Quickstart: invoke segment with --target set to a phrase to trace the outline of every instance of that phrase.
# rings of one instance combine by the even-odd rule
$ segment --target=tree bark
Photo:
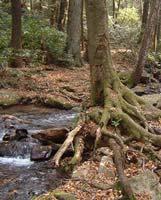
[[[148,49],[150,46],[152,40],[152,36],[154,29],[155,23],[158,17],[158,13],[160,6],[161,3],[160,0],[153,0],[151,4],[151,8],[147,23],[146,22],[146,27],[143,35],[143,39],[142,40],[140,49],[138,58],[137,65],[133,73],[132,74],[132,85],[137,85],[140,81],[141,77],[144,67],[146,61],[146,57],[148,53]]]
[[[65,24],[66,20],[66,12],[68,4],[67,0],[61,0],[60,6],[60,10],[58,20],[58,30],[63,31],[64,31]]]
[[[60,0],[49,0],[48,7],[49,7],[50,19],[50,25],[56,28],[58,28],[58,20],[60,12]]]
[[[19,0],[13,0],[11,1],[12,17],[12,32],[11,43],[11,47],[17,50],[20,49],[21,49],[22,45],[22,39],[21,22],[21,1]]]
[[[104,4],[104,0],[100,5],[100,1],[93,0],[95,1],[92,2],[91,0],[87,0],[86,3],[87,24],[88,28],[88,50],[89,54],[88,57],[89,57],[91,84],[91,96],[92,104],[95,105],[99,105],[103,103],[104,99],[104,86],[105,74],[105,70],[103,66],[104,59],[103,58],[104,53],[103,53],[101,45],[98,47],[99,43],[100,45],[100,40],[103,35],[108,39],[107,22],[107,17],[106,10],[102,10],[102,4]],[[108,46],[109,66],[112,66],[112,62],[110,54],[109,42],[107,45]],[[94,24],[98,24],[95,27]],[[103,46],[103,41],[101,41]],[[107,79],[109,78],[108,76]]]
[[[143,4],[143,8],[142,23],[141,32],[143,33],[145,29],[147,23],[149,12],[150,4],[150,0],[144,0]]]
[[[13,48],[13,54],[12,56],[10,65],[13,67],[21,67],[22,65],[22,61],[20,57],[20,56],[17,55],[22,48],[22,35],[21,18],[21,12],[22,14],[21,7],[21,0],[11,0],[11,4],[12,20],[12,26],[11,43],[11,48]]]
[[[81,66],[82,64],[81,54],[80,52],[81,34],[81,16],[82,4],[82,0],[70,0],[69,3],[68,17],[67,30],[67,39],[66,52],[70,55],[71,55],[74,60],[75,67],[76,66]]]

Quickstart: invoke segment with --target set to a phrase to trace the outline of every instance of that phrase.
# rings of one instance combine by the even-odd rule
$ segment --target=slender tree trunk
[[[150,4],[150,0],[144,0],[143,7],[142,23],[141,30],[141,37],[143,34],[147,23],[149,12]]]
[[[157,44],[158,44],[156,49],[157,53],[159,51],[158,47],[160,42],[161,28],[161,7],[160,9],[158,21],[158,25],[157,38]]]
[[[146,61],[146,57],[148,53],[148,49],[150,46],[152,40],[152,36],[154,29],[155,23],[158,17],[158,13],[160,6],[161,3],[160,0],[153,0],[151,4],[151,8],[147,23],[146,22],[146,27],[144,32],[139,53],[137,65],[132,75],[132,85],[137,85],[140,81],[141,77],[144,67]]]
[[[118,1],[117,11],[115,15],[116,21],[117,19],[117,17],[120,9],[121,1],[121,0]]]
[[[60,9],[60,10],[58,18],[58,30],[63,31],[64,31],[64,28],[66,20],[66,16],[67,4],[68,6],[67,0],[61,0]]]
[[[81,46],[83,52],[84,50],[84,0],[82,0],[82,4],[81,17]]]
[[[56,28],[58,27],[58,22],[60,11],[60,0],[49,0],[48,7],[49,5],[50,20],[50,25]]]
[[[30,9],[32,12],[33,8],[33,2],[34,1],[30,0]]]
[[[77,66],[81,66],[82,64],[81,54],[80,52],[81,34],[81,18],[82,4],[82,0],[70,0],[69,3],[68,17],[67,30],[67,39],[66,52],[72,56],[74,60],[75,65]]]
[[[12,56],[10,65],[13,67],[21,67],[22,65],[22,61],[20,57],[21,56],[18,56],[19,51],[22,49],[22,37],[21,20],[21,0],[11,0],[11,4],[12,20],[12,27],[11,42],[11,46],[13,49],[13,54]]]
[[[115,11],[116,9],[115,4],[115,0],[112,1],[113,5],[113,18],[115,21]]]

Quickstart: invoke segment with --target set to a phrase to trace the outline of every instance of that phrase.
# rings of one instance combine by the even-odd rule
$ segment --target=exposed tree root
[[[123,126],[124,130],[123,134],[128,135],[133,139],[144,141],[150,144],[151,143],[154,145],[161,147],[161,136],[154,134],[154,132],[149,126],[146,117],[144,107],[148,107],[156,112],[157,117],[161,115],[161,111],[148,104],[149,103],[136,95],[130,90],[126,87],[117,79],[115,79],[116,83],[117,84],[113,84],[113,89],[107,87],[105,91],[105,97],[104,109],[98,107],[97,109],[99,113],[102,113],[100,118],[99,116],[95,122],[97,121],[98,127],[95,133],[95,140],[94,149],[96,149],[102,138],[103,135],[109,138],[113,138],[121,147],[123,149],[125,148],[124,141],[122,137],[114,132],[108,131],[106,127],[113,121],[115,126]],[[84,146],[83,136],[78,135],[84,124],[79,122],[77,127],[68,134],[68,136],[64,142],[61,147],[55,155],[52,161],[53,165],[59,166],[60,159],[69,146],[74,140],[75,144],[75,153],[73,158],[70,163],[75,164],[81,161],[81,156],[83,152]],[[90,109],[85,115],[91,116]],[[87,116],[86,119],[90,119]],[[76,135],[78,137],[75,139]]]
[[[126,87],[116,78],[110,84],[112,87],[108,84],[104,92],[104,107],[95,107],[95,112],[93,112],[94,108],[90,108],[86,111],[85,115],[85,120],[79,122],[75,129],[69,132],[68,136],[60,148],[55,155],[52,161],[53,166],[59,166],[60,160],[63,155],[69,146],[74,142],[75,149],[74,147],[75,152],[73,157],[70,162],[70,164],[75,165],[82,160],[83,151],[86,145],[87,136],[93,130],[89,130],[86,132],[84,128],[87,123],[86,122],[92,121],[96,125],[94,137],[95,137],[95,141],[93,145],[95,150],[102,142],[103,138],[107,138],[106,146],[108,146],[108,143],[114,154],[114,159],[118,175],[119,180],[122,185],[124,194],[130,199],[136,199],[129,184],[124,172],[123,160],[123,156],[120,152],[126,152],[128,143],[131,143],[132,140],[138,140],[146,143],[146,147],[143,149],[146,151],[150,151],[157,159],[157,160],[161,161],[160,157],[158,157],[154,150],[148,145],[152,145],[161,147],[161,136],[155,134],[153,130],[149,125],[147,119],[151,113],[153,113],[153,117],[157,117],[161,116],[161,111],[151,105],[143,99],[139,97]],[[121,128],[121,135],[116,132],[116,128]],[[111,126],[113,130],[110,130],[106,127]],[[151,112],[147,113],[147,108],[149,108]]]
[[[75,153],[71,161],[70,162],[71,165],[75,165],[81,162],[82,159],[82,155],[84,150],[84,144],[85,146],[83,136],[79,135],[78,134],[75,138]]]
[[[129,198],[127,199],[134,200],[135,198],[135,197],[132,190],[127,178],[124,172],[124,166],[123,157],[121,151],[122,153],[120,146],[116,143],[114,139],[109,139],[109,143],[110,147],[113,151],[114,155],[114,163],[115,161],[116,168],[120,182],[122,186],[124,195],[127,197]]]
[[[54,166],[58,167],[59,165],[60,160],[64,153],[67,149],[72,143],[76,135],[78,134],[82,127],[82,124],[79,124],[77,127],[70,132],[69,131],[68,136],[62,145],[54,156],[54,158],[52,160],[51,164]]]

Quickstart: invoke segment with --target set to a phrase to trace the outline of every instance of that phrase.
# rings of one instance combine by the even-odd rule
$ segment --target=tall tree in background
[[[81,54],[80,52],[81,34],[81,20],[82,4],[82,0],[70,0],[69,3],[68,15],[67,30],[67,39],[66,52],[72,56],[74,60],[75,65],[77,66],[81,66],[82,64]]]
[[[60,9],[58,19],[58,30],[63,31],[64,31],[66,20],[66,12],[68,3],[67,0],[61,0]]]
[[[161,7],[159,11],[158,17],[155,24],[154,39],[154,52],[157,52],[158,51],[158,47],[160,38],[160,34],[161,22]]]
[[[60,5],[61,1],[59,0],[49,0],[48,3],[50,18],[50,25],[56,28],[58,27],[58,21],[60,9]]]
[[[155,25],[159,16],[159,12],[161,3],[160,0],[153,0],[151,3],[151,7],[149,16],[146,25],[143,36],[139,53],[138,58],[137,65],[133,73],[132,72],[132,77],[131,79],[132,85],[136,85],[140,82],[141,76],[142,75],[146,60],[146,57],[148,53],[148,50],[150,46],[152,39],[152,37],[154,30]]]
[[[11,4],[12,20],[12,29],[11,42],[11,46],[13,49],[13,54],[12,56],[10,65],[13,67],[21,67],[22,65],[22,61],[21,57],[17,55],[22,48],[22,36],[21,19],[21,12],[22,14],[21,7],[21,0],[11,0]]]
[[[143,33],[145,29],[147,23],[149,11],[150,5],[150,0],[144,0],[143,3],[143,10],[142,19],[142,23],[141,32]]]

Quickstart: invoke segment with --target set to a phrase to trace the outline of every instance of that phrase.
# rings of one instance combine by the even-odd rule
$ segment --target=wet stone
[[[66,138],[67,132],[68,134],[68,129],[64,128],[56,128],[52,129],[48,129],[35,134],[32,134],[32,137],[39,140],[42,144],[48,144],[48,143],[50,144],[52,142],[56,143],[60,143],[64,142],[64,141]]]
[[[17,130],[11,129],[11,131],[10,131],[4,135],[3,140],[4,141],[13,141],[14,140],[19,141],[23,139],[28,137],[28,131],[25,129],[15,129]]]
[[[31,161],[42,161],[49,160],[52,155],[53,151],[51,146],[36,146],[31,150],[31,154],[30,157]]]

